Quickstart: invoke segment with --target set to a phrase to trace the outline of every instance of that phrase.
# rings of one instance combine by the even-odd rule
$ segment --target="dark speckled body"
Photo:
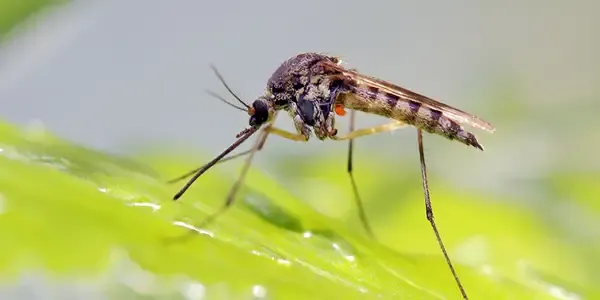
[[[456,122],[445,116],[441,110],[424,106],[418,101],[407,99],[401,99],[398,95],[379,90],[378,88],[359,84],[355,84],[350,87],[351,92],[341,94],[337,101],[341,104],[348,108],[375,114],[386,117],[406,123],[422,129],[427,132],[440,135],[452,140],[456,140],[470,146],[483,150],[483,146],[478,141],[473,133],[467,131]]]
[[[323,70],[319,70],[317,63],[324,60],[328,60],[336,64],[339,60],[327,56],[315,53],[304,53],[295,56],[283,62],[280,66],[272,75],[269,79],[267,85],[267,90],[275,96],[275,103],[282,103],[295,102],[299,94],[303,93],[306,88],[310,85],[314,85],[318,81],[319,77]]]
[[[330,131],[334,129],[335,116],[331,112],[337,96],[337,89],[331,82],[330,78],[320,64],[325,61],[336,64],[340,61],[336,58],[316,53],[305,53],[294,56],[282,63],[267,82],[267,90],[274,107],[286,110],[293,119],[296,129],[308,139],[311,134],[311,127],[317,138],[323,140],[328,138]]]
[[[379,115],[412,125],[430,133],[443,136],[483,150],[483,146],[479,143],[474,135],[463,128],[458,122],[466,123],[490,131],[495,130],[488,123],[464,112],[411,91],[381,80],[341,67],[339,58],[316,53],[302,53],[287,60],[274,72],[267,84],[267,94],[274,107],[286,110],[294,120],[297,131],[309,138],[312,128],[318,139],[324,140],[337,132],[334,127],[335,122],[334,105],[342,105],[346,108]]]

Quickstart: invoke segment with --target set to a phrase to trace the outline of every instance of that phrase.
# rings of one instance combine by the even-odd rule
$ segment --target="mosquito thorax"
[[[275,71],[269,79],[267,83],[267,90],[273,97],[273,102],[278,106],[283,106],[292,101],[297,101],[298,97],[298,93],[307,88],[316,74],[320,73],[318,66],[320,62],[327,61],[337,62],[336,58],[317,53],[301,53],[290,58],[283,62]]]
[[[327,139],[333,131],[334,116],[331,112],[337,95],[337,89],[333,87],[331,82],[321,66],[323,62],[338,62],[337,58],[317,53],[301,53],[288,59],[281,64],[268,80],[267,87],[267,93],[271,96],[270,101],[276,109],[285,109],[293,119],[296,129],[308,139],[313,131],[319,140]]]

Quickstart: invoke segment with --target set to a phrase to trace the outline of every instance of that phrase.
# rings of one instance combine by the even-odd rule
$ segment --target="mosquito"
[[[429,191],[426,167],[423,148],[423,131],[448,138],[483,151],[484,147],[479,143],[474,134],[465,130],[461,125],[469,125],[492,133],[496,129],[489,123],[468,113],[409,90],[377,78],[362,74],[353,69],[343,68],[341,58],[317,53],[301,53],[283,62],[268,80],[265,93],[250,104],[245,103],[230,88],[214,66],[212,68],[219,80],[240,105],[235,104],[216,94],[209,92],[220,100],[237,109],[249,113],[249,126],[237,134],[235,142],[207,164],[170,181],[174,182],[192,176],[175,196],[174,200],[179,199],[193,183],[200,176],[217,163],[248,155],[238,178],[229,192],[224,203],[220,209],[206,218],[202,224],[206,225],[228,209],[234,202],[235,197],[244,180],[256,152],[262,149],[268,136],[272,134],[294,141],[307,142],[313,134],[320,140],[348,141],[348,152],[347,169],[361,223],[371,238],[375,238],[364,209],[353,174],[353,140],[359,137],[377,133],[390,132],[410,125],[416,128],[426,215],[435,235],[446,262],[464,299],[469,299],[447,252],[435,222]],[[355,111],[360,111],[385,117],[393,121],[389,123],[364,129],[355,129]],[[275,127],[274,122],[280,111],[286,111],[293,121],[296,132],[291,132]],[[335,126],[335,116],[345,116],[346,108],[350,110],[348,133],[340,136]],[[226,156],[258,131],[258,138],[250,149],[235,155]]]

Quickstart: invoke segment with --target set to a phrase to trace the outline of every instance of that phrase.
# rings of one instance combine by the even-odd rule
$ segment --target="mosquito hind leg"
[[[463,297],[463,299],[468,300],[468,297],[464,288],[462,285],[444,245],[440,234],[436,225],[432,207],[431,203],[429,190],[428,185],[426,166],[424,155],[422,133],[421,129],[417,129],[417,138],[420,161],[422,180],[422,182],[424,193],[426,216],[433,230],[440,248],[443,254],[448,266]]]
[[[374,240],[376,240],[375,236],[368,221],[368,219],[358,191],[357,185],[354,178],[352,170],[353,170],[353,139],[349,139],[348,144],[348,152],[347,171],[350,178],[351,184],[353,191],[354,197],[359,213],[359,217],[363,226],[367,232],[370,237]],[[350,132],[354,132],[355,118],[355,112],[353,109],[350,113],[350,123],[349,128]]]

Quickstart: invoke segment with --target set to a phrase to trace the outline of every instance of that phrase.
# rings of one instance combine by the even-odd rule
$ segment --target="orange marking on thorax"
[[[339,116],[345,116],[346,113],[345,108],[344,106],[340,104],[336,104],[335,107],[335,113]]]

